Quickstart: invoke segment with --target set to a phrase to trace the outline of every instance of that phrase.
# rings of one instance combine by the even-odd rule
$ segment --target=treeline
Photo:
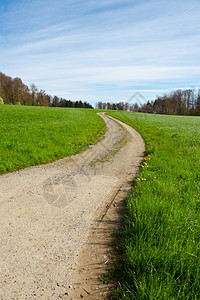
[[[149,101],[143,104],[139,103],[135,103],[133,104],[121,102],[116,103],[104,102],[97,102],[97,108],[99,109],[116,110],[129,111],[149,113],[159,114],[176,115],[200,115],[200,89],[198,92],[194,89],[188,89],[186,90],[177,90],[163,96],[157,98],[153,101]]]
[[[34,83],[29,86],[23,83],[21,79],[17,77],[13,78],[4,74],[4,73],[0,72],[0,96],[3,100],[5,104],[17,104],[35,106],[42,106],[65,107],[88,108],[94,108],[90,104],[86,102],[82,102],[81,100],[77,101],[66,100],[66,99],[55,96],[48,95],[44,90],[39,90]]]
[[[83,108],[93,108],[92,105],[86,102],[82,102],[81,100],[77,101],[65,100],[67,99],[56,97],[58,96],[54,96],[51,103],[51,106],[56,107],[66,107]]]
[[[130,104],[126,102],[127,103],[121,102],[116,103],[106,102],[98,102],[96,106],[97,109],[110,110],[117,110],[128,111],[132,111],[136,112],[137,111],[141,111],[141,110],[140,106],[136,103],[134,104]]]
[[[189,89],[185,90],[177,90],[161,97],[157,97],[157,99],[151,103],[150,102],[146,104],[146,110],[149,111],[160,114],[175,115],[200,115],[200,90],[196,91],[195,89]]]

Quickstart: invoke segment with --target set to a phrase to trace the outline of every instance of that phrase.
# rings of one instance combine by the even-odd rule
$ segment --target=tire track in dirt
[[[1,254],[0,267],[0,299],[4,300],[11,299],[78,299],[82,298],[89,299],[106,299],[110,287],[99,283],[98,276],[102,274],[109,260],[110,248],[108,244],[112,239],[110,233],[119,227],[121,211],[124,199],[130,190],[131,186],[131,181],[138,171],[138,167],[144,153],[144,143],[141,137],[135,130],[119,121],[115,121],[109,117],[101,114],[107,125],[108,129],[103,140],[97,144],[89,147],[86,151],[73,156],[62,159],[50,164],[25,169],[21,171],[0,176],[0,250]]]

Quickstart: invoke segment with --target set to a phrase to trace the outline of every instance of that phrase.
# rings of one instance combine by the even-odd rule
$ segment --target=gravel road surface
[[[107,125],[107,131],[104,138],[98,143],[90,147],[85,151],[73,156],[62,159],[50,164],[30,168],[0,176],[0,251],[1,255],[0,266],[0,300],[35,299],[54,300],[61,299],[106,299],[106,295],[96,291],[91,279],[89,286],[86,286],[87,272],[82,277],[82,283],[75,283],[79,278],[82,259],[86,265],[85,256],[91,261],[91,251],[87,250],[86,246],[91,238],[95,224],[104,218],[108,218],[110,204],[112,203],[123,186],[126,186],[126,194],[131,186],[131,181],[138,172],[138,167],[144,152],[144,143],[140,135],[132,128],[103,114],[101,114]],[[96,272],[91,273],[97,276]]]

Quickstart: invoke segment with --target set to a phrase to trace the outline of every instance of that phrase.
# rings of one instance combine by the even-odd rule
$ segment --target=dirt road
[[[102,288],[97,278],[102,272],[109,259],[108,254],[110,250],[108,244],[110,240],[110,231],[117,229],[119,219],[119,211],[122,199],[126,196],[131,186],[131,181],[138,171],[138,166],[142,158],[144,150],[144,143],[139,134],[131,128],[121,122],[117,123],[105,115],[101,115],[105,121],[108,129],[103,140],[97,144],[89,147],[86,151],[74,156],[62,159],[50,164],[25,169],[21,171],[0,176],[0,251],[1,255],[0,266],[0,299],[5,300],[16,299],[56,299],[106,299],[107,292],[106,288]]]

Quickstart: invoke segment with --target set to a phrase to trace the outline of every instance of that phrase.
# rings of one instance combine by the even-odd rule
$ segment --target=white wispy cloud
[[[60,0],[58,3],[52,0],[47,2],[43,0],[29,1],[9,1],[0,6],[0,55],[1,59],[0,70],[11,76],[21,77],[25,83],[35,82],[39,88],[44,89],[49,93],[72,99],[94,100],[98,99],[127,99],[132,91],[139,90],[143,92],[145,96],[153,98],[158,91],[168,91],[177,87],[194,86],[199,86],[200,60],[200,28],[199,23],[200,17],[199,4],[196,0],[186,1],[132,1],[112,0],[97,2],[93,0],[82,1],[78,0]]]

